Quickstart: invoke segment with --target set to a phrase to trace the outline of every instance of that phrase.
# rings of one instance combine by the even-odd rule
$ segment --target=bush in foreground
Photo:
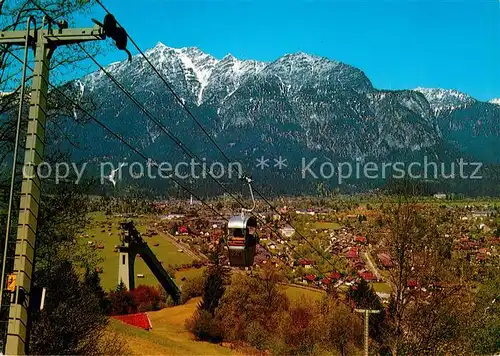
[[[141,285],[130,291],[129,292],[123,284],[118,286],[116,290],[112,291],[108,294],[109,304],[110,306],[107,314],[114,315],[123,315],[141,312],[152,311],[161,309],[166,305],[165,294],[161,286],[156,287]]]

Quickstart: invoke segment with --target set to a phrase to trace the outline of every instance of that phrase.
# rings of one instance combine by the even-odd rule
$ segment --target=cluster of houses
[[[332,271],[329,275],[321,277],[312,273],[304,275],[301,283],[316,287],[328,288],[330,286],[338,287],[342,285],[349,286],[362,279],[368,282],[380,281],[380,276],[377,275],[367,267],[362,252],[366,250],[368,245],[368,239],[363,233],[355,233],[354,229],[345,227],[334,231],[323,230],[318,232],[329,233],[329,245],[325,251],[335,256],[345,259],[349,266],[347,271]],[[306,269],[311,269],[314,265],[314,261],[309,259],[298,259],[297,265]]]
[[[366,267],[366,264],[360,253],[366,243],[366,236],[356,235],[353,241],[354,245],[341,249],[341,257],[345,258],[348,262],[350,270],[343,273],[336,271],[331,272],[328,276],[321,278],[314,274],[306,274],[302,279],[302,283],[318,287],[326,288],[330,285],[337,287],[343,285],[349,286],[362,279],[368,282],[373,282],[381,280],[375,274]],[[306,259],[298,259],[298,265],[306,269],[312,268],[314,264],[314,261]]]
[[[490,237],[483,240],[472,240],[469,236],[465,236],[461,238],[454,241],[454,249],[465,253],[465,257],[467,261],[478,263],[484,263],[490,258],[494,256],[497,258],[500,256],[500,237]]]
[[[258,247],[255,263],[260,264],[269,263],[287,265],[295,271],[301,266],[305,272],[303,276],[296,276],[296,281],[313,287],[322,288],[333,286],[351,285],[360,280],[371,282],[382,282],[381,270],[389,270],[394,268],[394,262],[389,251],[383,247],[371,246],[363,228],[355,224],[365,221],[371,210],[364,211],[360,214],[331,212],[327,209],[297,209],[291,206],[284,206],[278,209],[279,214],[274,211],[258,213],[260,221],[264,221],[266,226],[260,224],[258,231],[262,246]],[[215,248],[226,232],[226,221],[206,210],[191,204],[181,212],[173,212],[162,215],[160,224],[173,235],[194,247],[199,249],[202,245],[209,249]],[[295,259],[289,243],[294,240],[300,245],[304,242],[297,240],[295,229],[287,223],[290,214],[294,214],[311,223],[306,223],[312,232],[325,239],[327,246],[324,252],[346,260],[348,268],[337,271],[329,271],[329,275],[317,275],[316,261],[305,258]],[[493,256],[498,256],[498,247],[500,238],[473,239],[469,237],[462,237],[454,242],[454,249],[464,251],[469,261],[483,263]],[[487,225],[495,212],[490,210],[471,210],[466,219],[482,225],[481,231],[492,237]],[[418,291],[422,289],[417,279],[410,279],[406,288]],[[333,220],[344,226],[333,228],[321,228],[322,224]],[[234,211],[222,208],[222,213],[228,216],[234,215]]]

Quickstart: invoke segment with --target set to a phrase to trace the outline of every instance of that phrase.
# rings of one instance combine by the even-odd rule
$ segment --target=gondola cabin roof
[[[255,217],[251,216],[244,216],[238,215],[240,216],[235,216],[231,217],[228,223],[228,229],[245,229],[250,226],[256,227],[257,223]]]

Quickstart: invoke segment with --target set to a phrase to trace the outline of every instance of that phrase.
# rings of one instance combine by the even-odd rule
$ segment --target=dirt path
[[[382,277],[378,269],[375,265],[371,259],[370,255],[366,252],[363,252],[363,255],[367,263],[368,267],[371,271],[377,278],[380,281],[382,281]]]
[[[190,246],[184,243],[180,242],[178,242],[176,238],[168,233],[161,233],[162,237],[163,236],[170,242],[178,249],[183,251],[189,256],[194,259],[200,260],[206,260],[207,258],[206,256],[199,252],[195,252],[191,250]]]

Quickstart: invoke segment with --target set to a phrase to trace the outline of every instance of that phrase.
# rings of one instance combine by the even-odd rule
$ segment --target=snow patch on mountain
[[[266,63],[252,60],[240,60],[229,54],[216,64],[213,70],[207,86],[205,98],[204,99],[218,100],[221,104],[237,90],[250,76],[258,75],[267,64]]]
[[[219,61],[211,55],[205,53],[196,47],[173,48],[165,45],[159,42],[156,46],[145,53],[149,60],[170,80],[172,75],[179,74],[183,75],[186,84],[193,95],[195,96],[197,105],[202,104],[204,91],[208,84],[213,70]],[[148,66],[148,63],[143,63],[143,65]]]
[[[306,81],[325,79],[332,70],[338,67],[341,63],[337,61],[330,60],[326,58],[308,54],[301,52],[292,54],[288,54],[280,58],[266,66],[263,71],[264,74],[277,77],[285,87],[301,87]]]
[[[203,97],[203,92],[207,85],[212,72],[214,65],[219,62],[214,58],[200,51],[196,48],[183,48],[181,49],[175,49],[175,51],[182,63],[186,71],[192,71],[200,85],[198,91],[197,100],[197,104],[200,105],[202,101]]]
[[[488,102],[492,104],[500,105],[500,98],[496,98],[491,100]]]
[[[424,95],[436,115],[444,111],[451,111],[457,109],[464,108],[469,106],[476,102],[474,98],[467,94],[452,89],[430,88],[426,88],[418,87],[413,90]]]
[[[158,41],[155,47],[144,52],[148,59],[169,83],[173,84],[177,93],[182,97],[198,106],[208,101],[212,104],[216,102],[222,104],[230,97],[249,79],[268,78],[272,81],[276,78],[282,83],[282,89],[284,93],[292,93],[311,83],[318,87],[324,84],[342,88],[346,87],[357,88],[364,93],[373,89],[371,83],[364,73],[358,69],[337,61],[322,57],[301,52],[286,55],[273,62],[264,62],[253,60],[241,60],[229,54],[219,60],[195,47],[171,48]],[[131,62],[125,61],[114,63],[106,67],[107,71],[117,78],[127,81],[129,85],[136,88],[152,86],[158,80],[148,62],[139,54],[134,56]],[[105,74],[100,70],[87,76],[82,82],[87,86],[86,90],[93,91],[104,78]]]

